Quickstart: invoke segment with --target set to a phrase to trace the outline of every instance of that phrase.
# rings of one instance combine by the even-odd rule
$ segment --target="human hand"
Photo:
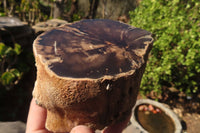
[[[30,106],[27,122],[26,133],[52,133],[45,128],[45,124],[47,113],[46,109],[45,109],[41,107],[36,104],[34,99],[32,99]],[[113,125],[109,127],[108,127],[101,132],[103,133],[120,133],[122,132],[124,128],[126,128],[128,121],[129,123],[130,116],[127,120],[121,123]],[[86,126],[80,125],[73,128],[70,133],[95,133],[93,130]]]
[[[26,133],[50,133],[47,129],[46,131],[45,124],[47,113],[46,109],[45,109],[41,107],[36,104],[34,99],[33,98],[30,104],[29,112],[28,116],[26,129]]]

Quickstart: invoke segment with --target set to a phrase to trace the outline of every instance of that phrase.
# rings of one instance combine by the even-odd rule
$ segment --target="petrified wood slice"
[[[148,54],[152,46],[153,40],[150,33],[141,29],[132,27],[126,24],[110,20],[103,20],[83,20],[75,23],[69,24],[63,26],[46,32],[40,35],[34,42],[33,49],[36,61],[37,71],[37,79],[35,83],[35,87],[33,93],[34,98],[37,100],[38,104],[47,109],[47,113],[46,128],[51,131],[56,132],[63,132],[70,131],[75,125],[83,124],[95,129],[101,129],[107,126],[124,120],[131,112],[131,110],[135,103],[140,83],[145,67]]]

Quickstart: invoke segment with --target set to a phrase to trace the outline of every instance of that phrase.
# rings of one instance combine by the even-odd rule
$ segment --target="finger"
[[[79,125],[79,126],[74,127],[71,131],[70,133],[95,133],[93,130],[88,127],[83,125]]]
[[[46,113],[47,113],[45,109],[37,105],[34,99],[32,99],[30,106],[27,122],[27,124],[26,133],[47,133],[49,132],[45,129]]]
[[[122,132],[127,126],[130,120],[131,114],[125,121],[112,125],[103,130],[102,133],[122,133]]]

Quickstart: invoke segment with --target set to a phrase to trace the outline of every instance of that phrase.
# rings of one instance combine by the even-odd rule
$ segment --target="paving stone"
[[[25,133],[25,129],[26,127],[25,123],[24,123],[20,121],[16,121],[14,122],[0,122],[0,133]]]

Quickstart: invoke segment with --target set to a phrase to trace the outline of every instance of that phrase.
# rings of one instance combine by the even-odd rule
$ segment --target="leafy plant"
[[[10,47],[11,46],[7,46],[3,43],[0,43],[0,81],[1,85],[3,85],[7,90],[11,89],[14,85],[16,85],[21,78],[24,71],[25,70],[20,70],[20,65],[23,65],[18,62],[18,58],[22,51],[21,46],[19,44],[15,43],[14,48]]]
[[[164,87],[172,87],[184,92],[188,95],[191,95],[200,91],[199,86],[200,88],[200,16],[200,0],[142,0],[139,6],[135,10],[130,12],[131,24],[132,25],[152,32],[154,39],[155,39],[153,48],[149,57],[149,60],[142,80],[141,87],[141,93],[146,94],[152,91],[152,90],[157,93],[161,93]]]

